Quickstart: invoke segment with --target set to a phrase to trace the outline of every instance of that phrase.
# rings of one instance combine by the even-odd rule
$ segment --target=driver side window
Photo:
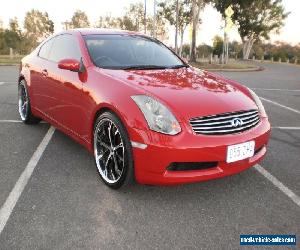
[[[81,57],[81,54],[77,39],[72,35],[70,34],[63,34],[65,35],[60,35],[54,38],[53,45],[50,54],[49,58],[51,61],[58,62],[63,59],[75,59],[79,61],[80,61]]]

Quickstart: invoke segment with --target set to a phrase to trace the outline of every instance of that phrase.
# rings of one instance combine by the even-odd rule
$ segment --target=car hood
[[[181,118],[188,119],[196,117],[243,110],[256,109],[257,107],[253,100],[248,95],[243,92],[243,88],[232,81],[222,78],[211,73],[194,68],[188,68],[157,70],[107,70],[106,73],[116,79],[133,86],[140,88],[146,94],[154,97],[169,107],[177,118]]]

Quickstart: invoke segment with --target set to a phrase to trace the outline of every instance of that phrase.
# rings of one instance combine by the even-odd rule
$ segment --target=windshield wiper
[[[175,65],[167,67],[169,69],[176,69],[186,67],[188,67],[188,65],[182,64],[178,65]]]
[[[119,68],[123,70],[139,69],[165,69],[169,68],[165,66],[153,65],[130,65],[132,66],[124,67]]]

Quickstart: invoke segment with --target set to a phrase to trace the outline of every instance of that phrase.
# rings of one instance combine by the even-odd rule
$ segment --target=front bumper
[[[133,148],[135,175],[137,182],[144,184],[169,185],[197,182],[202,181],[219,178],[235,174],[247,169],[260,161],[266,153],[266,147],[269,139],[270,131],[270,125],[267,118],[262,118],[260,123],[255,127],[247,131],[237,134],[217,136],[195,135],[190,129],[184,129],[179,135],[173,136],[165,135],[151,131],[144,131],[133,128],[130,129],[130,136],[131,140],[148,145],[145,149]],[[256,152],[253,157],[232,163],[226,163],[227,146],[241,143],[254,139]],[[197,170],[175,171],[167,170],[168,166],[175,162],[217,162],[217,166],[212,168]]]

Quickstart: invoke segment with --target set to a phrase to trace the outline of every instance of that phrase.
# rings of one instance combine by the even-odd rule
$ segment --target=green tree
[[[166,24],[165,26],[165,21],[162,16],[158,14],[157,16],[156,14],[155,29],[155,37],[162,41],[167,39],[168,38],[167,29]],[[146,22],[147,26],[147,30],[150,31],[151,31],[151,33],[154,37],[153,30],[153,18],[149,17],[147,17]]]
[[[13,17],[15,18],[10,19],[9,24],[9,29],[14,32],[20,35],[21,35],[21,29],[20,29],[17,17]]]
[[[120,28],[124,30],[135,31],[143,31],[144,29],[144,7],[142,3],[138,3],[134,4],[130,4],[129,8],[126,11],[125,15],[122,15],[124,16],[118,18],[118,23]]]
[[[255,41],[262,39],[269,39],[270,32],[274,32],[278,33],[280,29],[284,24],[284,20],[288,15],[290,13],[285,12],[282,4],[282,0],[215,0],[214,4],[217,10],[225,17],[225,11],[227,7],[231,5],[234,11],[232,18],[235,23],[238,24],[238,28],[243,44],[243,59],[248,59],[253,45]]]
[[[241,58],[242,56],[242,44],[236,41],[232,41],[234,42],[229,42],[229,51],[230,55],[236,58],[237,60],[237,58]]]
[[[118,24],[120,28],[120,29],[124,30],[135,31],[139,31],[141,27],[140,25],[143,24],[137,19],[135,20],[130,17],[130,16],[126,14],[123,16],[118,18]]]
[[[190,53],[190,44],[183,44],[182,49],[182,55],[184,58],[188,58],[187,57]]]
[[[73,15],[70,22],[69,23],[70,28],[85,28],[90,26],[90,23],[88,17],[85,12],[78,10],[76,10]]]
[[[223,48],[223,38],[217,35],[213,38],[213,54],[216,55],[220,56],[222,54]]]
[[[11,48],[13,49],[15,53],[20,53],[21,42],[23,41],[22,36],[21,30],[20,30],[17,18],[11,18],[9,22],[9,28],[4,30],[0,30],[0,53],[3,54],[7,54],[9,53],[9,49]]]
[[[205,6],[207,4],[211,2],[211,0],[191,0],[192,2],[192,33],[191,52],[191,62],[196,62],[197,57],[196,54],[197,47],[196,46],[196,39],[199,25],[201,20],[200,19],[200,12]]]
[[[0,54],[5,54],[5,51],[4,51],[6,47],[5,44],[5,38],[4,31],[1,27],[0,32]]]
[[[3,32],[3,28],[4,30],[3,26],[3,22],[1,18],[0,19],[0,32]]]
[[[181,55],[182,54],[183,38],[186,28],[191,22],[191,15],[192,13],[191,4],[190,0],[179,0],[178,3],[178,31],[180,38],[179,55]],[[170,25],[175,26],[176,24],[176,1],[171,0],[167,0],[169,1],[159,3],[159,9],[158,14],[169,22]]]
[[[210,56],[210,55],[213,51],[213,47],[210,46],[206,44],[202,44],[197,47],[197,51],[199,56],[204,56],[206,58]]]
[[[282,61],[286,61],[288,60],[292,62],[295,62],[296,58],[299,62],[300,56],[300,44],[295,46],[293,46],[287,43],[283,42],[277,42],[274,44],[269,43],[265,44],[261,44],[261,46],[264,52],[265,58],[266,59],[270,59],[272,56],[275,61],[279,61],[279,57]]]
[[[44,39],[50,35],[54,32],[54,24],[52,20],[50,20],[50,19],[47,12],[43,13],[37,10],[32,9],[32,10],[26,13],[24,22],[24,26],[25,32],[24,37],[27,41],[26,40],[27,45],[26,46],[28,50],[29,50],[37,46],[40,41]]]
[[[130,4],[129,8],[127,8],[125,13],[122,17],[103,16],[105,17],[100,16],[96,24],[96,27],[103,28],[117,28],[125,30],[143,32],[145,29],[145,22],[144,18],[145,18],[144,8],[142,3],[137,3],[135,4]],[[164,39],[166,35],[165,23],[158,14],[156,22],[156,33],[159,38]],[[153,30],[153,19],[149,17],[146,17],[147,30]]]
[[[262,59],[260,58],[264,57],[264,50],[263,45],[261,41],[254,43],[254,45],[253,45],[250,53],[250,55],[252,51],[252,55],[254,55],[256,59]]]
[[[96,23],[96,27],[99,28],[109,28],[111,29],[116,28],[120,28],[119,19],[111,16],[106,15],[108,16],[100,16],[97,22]]]
[[[134,31],[143,31],[144,29],[144,8],[142,3],[137,3],[135,4],[130,4],[129,8],[125,10],[127,11],[126,12],[123,16],[119,17],[106,16],[102,17],[100,16],[96,25],[97,27],[106,28],[117,28],[125,30]]]
[[[20,36],[15,32],[8,29],[7,28],[4,32],[4,44],[5,54],[8,54],[9,52],[9,48],[11,48],[15,51],[19,49],[19,47],[21,40]]]

